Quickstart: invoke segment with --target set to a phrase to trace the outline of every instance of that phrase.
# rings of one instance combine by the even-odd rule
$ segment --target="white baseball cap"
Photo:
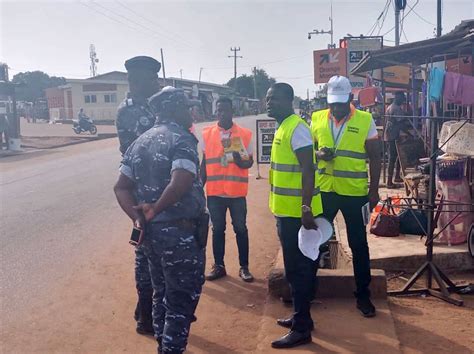
[[[314,219],[318,228],[317,230],[311,229],[309,230],[303,227],[302,225],[298,233],[298,245],[300,250],[302,254],[314,261],[318,258],[319,254],[319,250],[320,246],[328,241],[332,237],[333,233],[333,228],[329,221],[323,217],[318,217]]]
[[[330,78],[328,82],[327,97],[327,104],[340,103],[347,103],[349,99],[349,95],[350,95],[352,91],[352,87],[350,82],[348,78],[341,76],[337,75]]]

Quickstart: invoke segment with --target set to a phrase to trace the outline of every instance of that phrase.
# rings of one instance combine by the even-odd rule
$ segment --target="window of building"
[[[114,93],[110,94],[105,94],[104,97],[104,102],[107,103],[116,103],[117,97],[116,99],[116,94]]]
[[[84,98],[84,102],[87,103],[95,103],[97,102],[97,98],[96,95],[85,95]]]

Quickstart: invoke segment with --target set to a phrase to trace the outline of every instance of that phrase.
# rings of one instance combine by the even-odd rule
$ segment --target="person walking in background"
[[[400,186],[395,183],[399,183],[403,182],[400,175],[401,164],[398,160],[398,153],[396,147],[396,141],[399,139],[401,131],[406,131],[405,122],[403,117],[406,115],[403,105],[406,101],[405,94],[400,91],[396,91],[394,100],[387,110],[385,115],[386,119],[384,135],[384,140],[387,144],[389,161],[387,171],[387,188],[397,188]],[[395,169],[395,175],[393,174]]]

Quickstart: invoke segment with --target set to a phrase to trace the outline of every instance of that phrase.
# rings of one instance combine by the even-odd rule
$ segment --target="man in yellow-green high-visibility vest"
[[[289,348],[311,342],[311,331],[314,326],[310,312],[310,303],[314,294],[314,284],[316,269],[316,263],[302,254],[298,246],[298,232],[302,225],[307,229],[317,229],[313,217],[322,213],[321,199],[315,178],[315,162],[312,138],[310,128],[303,119],[294,113],[292,104],[294,97],[294,92],[290,85],[283,83],[276,83],[268,90],[266,98],[268,115],[276,119],[279,125],[274,137],[271,154],[270,184],[271,188],[269,202],[270,209],[276,218],[278,235],[282,246],[285,270],[285,275],[291,287],[294,310],[292,318],[276,320],[278,324],[284,327],[290,328],[289,333],[272,343],[273,348]]]
[[[351,102],[353,98],[351,84],[348,78],[341,76],[333,76],[328,83],[328,94],[327,98],[329,109],[313,113],[311,127],[316,146],[316,156],[318,163],[318,183],[320,187],[324,211],[324,215],[329,221],[333,221],[338,211],[342,212],[347,228],[347,235],[352,254],[356,288],[357,307],[364,317],[375,317],[375,308],[370,300],[369,284],[371,280],[369,251],[365,226],[362,214],[362,207],[368,203],[371,209],[376,205],[379,199],[378,191],[381,166],[381,152],[380,143],[374,122],[370,113],[355,109]],[[369,159],[370,183],[368,187],[368,172],[366,159]]]

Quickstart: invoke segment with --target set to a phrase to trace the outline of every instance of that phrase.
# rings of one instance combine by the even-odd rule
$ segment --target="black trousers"
[[[342,212],[346,225],[348,242],[352,252],[353,266],[357,291],[355,295],[360,298],[370,297],[369,285],[371,280],[369,250],[367,240],[366,227],[364,224],[361,210],[362,206],[368,202],[368,196],[345,196],[332,192],[321,192],[323,208],[323,215],[332,223],[338,211]]]
[[[227,209],[229,209],[232,221],[233,229],[236,235],[239,257],[239,263],[241,267],[248,267],[249,263],[249,245],[248,230],[246,224],[247,206],[245,197],[233,198],[229,198],[209,196],[207,200],[212,223],[213,249],[214,260],[216,265],[224,265],[225,245],[226,217]]]
[[[290,285],[294,309],[292,330],[303,332],[311,330],[313,323],[310,312],[311,303],[314,293],[314,283],[317,266],[317,261],[313,261],[302,254],[298,246],[298,232],[302,224],[300,218],[282,217],[276,217],[278,235],[282,246],[286,279]]]
[[[392,179],[395,168],[395,176],[399,177],[400,175],[400,164],[401,163],[397,162],[398,153],[396,149],[396,142],[397,141],[393,140],[387,142],[388,148],[388,156],[389,160],[387,174],[389,177],[389,182],[393,182]]]

